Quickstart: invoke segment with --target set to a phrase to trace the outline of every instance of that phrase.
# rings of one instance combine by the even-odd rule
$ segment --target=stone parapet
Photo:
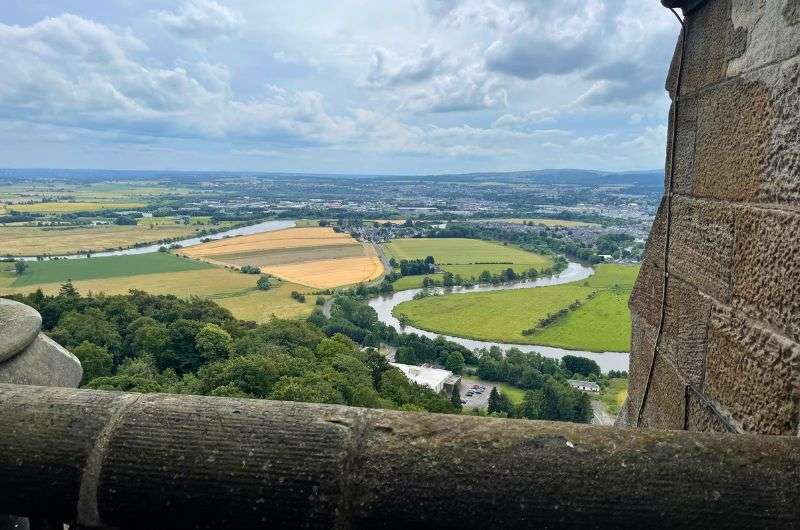
[[[121,528],[390,528],[580,527],[698,527],[712,521],[720,527],[786,528],[800,524],[800,490],[792,486],[800,480],[800,438],[618,429],[574,424],[362,409],[328,405],[194,396],[146,395],[0,384],[0,484],[14,484],[0,495],[0,511],[78,525],[82,528],[112,527]],[[702,421],[702,410],[691,415]]]

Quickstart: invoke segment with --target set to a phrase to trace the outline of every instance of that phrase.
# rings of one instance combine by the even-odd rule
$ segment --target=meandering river
[[[294,227],[297,222],[289,220],[277,220],[275,221],[267,221],[247,226],[240,227],[216,233],[165,243],[160,243],[119,250],[96,252],[91,254],[91,257],[103,257],[146,254],[157,252],[161,247],[177,244],[184,248],[200,244],[205,239],[215,240],[234,236],[256,234]],[[49,256],[44,259],[86,259],[86,253],[53,256]],[[30,261],[37,261],[37,256],[14,257],[14,259]]]
[[[496,346],[504,350],[515,348],[528,352],[538,352],[544,356],[559,359],[566,355],[576,355],[594,360],[604,372],[611,370],[628,370],[629,354],[616,352],[596,352],[580,351],[544,346],[502,343],[469,339],[441,334],[446,339],[474,350]],[[447,289],[447,294],[460,294],[474,292],[535,288],[561,284],[583,280],[594,274],[594,269],[570,261],[566,270],[556,276],[507,284],[478,286],[470,288],[456,287]],[[393,316],[392,311],[398,304],[411,300],[421,289],[410,289],[376,297],[369,300],[369,305],[375,309],[381,322],[394,328],[401,333],[413,333],[433,338],[441,335],[410,326],[401,327],[399,320]],[[442,288],[435,289],[441,293],[446,291]]]

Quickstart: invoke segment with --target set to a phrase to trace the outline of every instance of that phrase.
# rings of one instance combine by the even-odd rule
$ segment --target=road
[[[614,425],[616,418],[607,411],[605,405],[601,402],[594,399],[591,403],[593,411],[593,417],[591,423],[594,425],[609,426]]]

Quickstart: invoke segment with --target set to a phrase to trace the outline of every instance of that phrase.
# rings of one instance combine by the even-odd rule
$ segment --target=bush
[[[266,291],[270,289],[271,287],[269,279],[267,276],[261,276],[257,281],[257,287],[259,290]]]
[[[240,272],[244,273],[245,274],[261,274],[261,272],[260,268],[252,265],[245,265],[240,268]]]

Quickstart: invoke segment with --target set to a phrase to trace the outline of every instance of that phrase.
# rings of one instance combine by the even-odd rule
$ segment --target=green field
[[[627,303],[633,283],[638,273],[638,267],[607,264],[597,265],[596,274],[586,280],[561,285],[528,289],[460,294],[432,297],[406,302],[397,306],[394,311],[395,315],[405,315],[414,326],[431,331],[480,340],[525,344],[536,344],[588,351],[628,351],[630,338],[630,319]],[[533,327],[548,314],[557,312],[576,300],[581,300],[582,306],[535,335],[524,335],[522,331]],[[595,299],[586,299],[594,291],[598,291]]]
[[[176,256],[172,254],[158,252],[140,255],[105,257],[83,259],[30,262],[29,267],[24,274],[17,276],[10,286],[19,287],[59,282],[63,282],[69,279],[76,280],[87,280],[159,273],[168,273],[212,268],[206,263]]]
[[[393,257],[396,261],[422,259],[428,256],[433,256],[437,264],[445,271],[460,275],[465,278],[478,277],[485,269],[496,275],[509,268],[520,274],[532,268],[540,270],[552,266],[552,260],[548,257],[526,251],[512,245],[472,239],[454,238],[420,238],[418,239],[397,239],[382,246],[388,258]],[[399,286],[410,285],[412,287],[399,287],[396,281],[394,285],[396,290],[421,286],[422,277],[415,281],[409,280]]]

